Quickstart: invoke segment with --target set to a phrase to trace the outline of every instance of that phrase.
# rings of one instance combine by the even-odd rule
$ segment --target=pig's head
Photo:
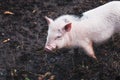
[[[50,18],[49,18],[46,16],[45,18],[48,24],[48,31],[47,40],[45,46],[45,50],[50,51],[52,51],[57,48],[58,49],[68,46],[68,39],[69,41],[68,37],[69,38],[68,34],[71,30],[72,25],[71,27],[72,24],[66,19],[59,19],[61,18],[54,20]]]

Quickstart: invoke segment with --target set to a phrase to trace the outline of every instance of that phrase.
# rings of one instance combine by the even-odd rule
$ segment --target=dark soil
[[[46,39],[48,26],[47,28],[47,23],[44,18],[46,15],[54,19],[59,16],[63,14],[74,14],[78,15],[81,13],[111,1],[112,0],[0,0],[0,80],[120,80],[120,36],[119,34],[115,34],[111,39],[103,44],[98,46],[94,46],[98,61],[92,60],[94,59],[87,57],[82,49],[63,49],[59,50],[54,53],[48,53],[43,50]],[[5,12],[8,11],[10,12]]]

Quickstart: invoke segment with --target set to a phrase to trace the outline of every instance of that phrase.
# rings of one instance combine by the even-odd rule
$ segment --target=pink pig
[[[54,20],[46,16],[45,19],[47,20],[48,24],[49,27],[48,32],[47,40],[45,45],[45,49],[51,51],[57,48],[59,49],[65,47],[73,47],[77,46],[82,48],[86,51],[87,55],[95,59],[97,59],[94,52],[92,44],[95,43],[100,43],[107,40],[108,39],[115,33],[120,32],[120,1],[113,1],[106,4],[96,8],[83,13],[83,15],[80,19],[78,16],[72,15],[65,15],[61,16]]]

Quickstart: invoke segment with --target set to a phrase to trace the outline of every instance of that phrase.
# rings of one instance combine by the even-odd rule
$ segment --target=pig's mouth
[[[55,51],[57,47],[55,46],[45,46],[45,49],[44,50],[48,52],[54,52]]]

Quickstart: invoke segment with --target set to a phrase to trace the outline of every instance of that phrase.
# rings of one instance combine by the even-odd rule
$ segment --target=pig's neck
[[[69,47],[73,47],[77,46],[78,42],[78,38],[76,32],[72,30],[72,31],[68,33],[66,39],[65,39],[67,44],[65,44]]]
[[[85,21],[80,22],[82,21],[79,22],[75,23],[77,22],[73,22],[73,26],[71,31],[70,32],[69,31],[67,35],[67,39],[66,39],[68,44],[66,45],[74,47],[77,46],[81,47],[78,45],[81,45],[84,40],[82,39],[86,39],[85,38],[87,34],[86,31],[85,31],[88,25],[91,25],[89,24],[87,25],[84,23]]]

